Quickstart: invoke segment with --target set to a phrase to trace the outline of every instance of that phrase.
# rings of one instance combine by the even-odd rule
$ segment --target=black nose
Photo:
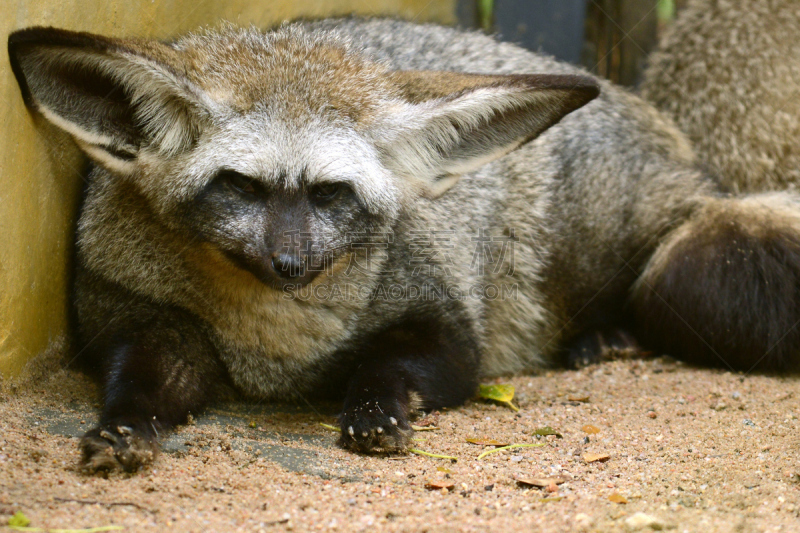
[[[295,255],[280,253],[277,252],[272,255],[272,266],[274,270],[280,277],[288,279],[300,277],[305,274],[304,262],[301,258]]]

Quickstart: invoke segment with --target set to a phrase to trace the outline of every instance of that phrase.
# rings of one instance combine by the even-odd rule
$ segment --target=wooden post
[[[616,83],[634,87],[640,80],[640,76],[647,57],[657,43],[658,23],[656,8],[657,0],[588,0],[588,7],[585,31],[586,36],[582,57],[584,65],[593,72]]]

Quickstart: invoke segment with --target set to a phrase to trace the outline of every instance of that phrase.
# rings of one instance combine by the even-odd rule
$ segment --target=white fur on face
[[[227,116],[201,135],[200,141],[194,150],[169,164],[178,174],[170,176],[168,192],[156,190],[168,183],[164,179],[144,179],[143,188],[172,201],[190,198],[199,191],[222,169],[230,169],[254,178],[267,185],[276,184],[292,189],[300,186],[301,175],[308,183],[335,182],[347,183],[370,212],[394,218],[398,208],[400,192],[396,179],[380,162],[375,148],[353,130],[312,117],[301,122],[271,117],[266,113],[252,113],[245,116]]]

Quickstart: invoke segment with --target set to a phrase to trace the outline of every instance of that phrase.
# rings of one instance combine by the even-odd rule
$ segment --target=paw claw
[[[115,436],[111,433],[106,430],[101,430],[99,434],[100,436],[115,445],[118,441],[117,437]]]
[[[82,438],[80,444],[82,469],[88,473],[106,472],[116,470],[123,470],[127,472],[133,472],[155,460],[158,450],[158,445],[154,437],[148,433],[129,426],[120,426],[108,425],[103,427],[97,427],[87,432]]]
[[[346,406],[340,418],[340,424],[343,430],[340,444],[345,447],[358,452],[370,452],[378,450],[389,451],[400,451],[407,448],[412,431],[407,421],[403,406],[398,403],[371,400]],[[374,409],[368,409],[364,406],[375,403]]]

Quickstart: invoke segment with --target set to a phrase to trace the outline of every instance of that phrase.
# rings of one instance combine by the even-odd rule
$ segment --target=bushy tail
[[[771,193],[735,199],[712,199],[689,220],[674,230],[657,249],[633,288],[633,303],[639,329],[638,336],[644,345],[692,363],[725,367],[738,370],[785,371],[800,371],[800,198],[789,193]]]

